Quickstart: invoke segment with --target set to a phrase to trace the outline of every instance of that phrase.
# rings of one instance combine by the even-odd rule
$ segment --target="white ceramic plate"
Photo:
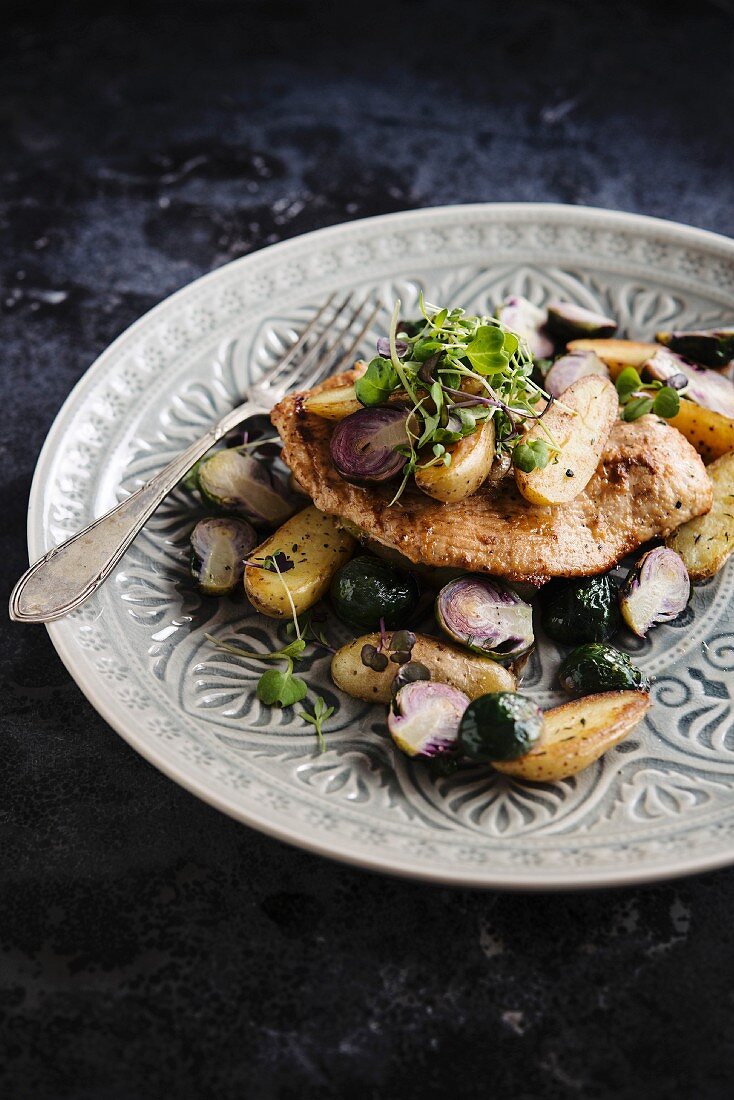
[[[720,866],[734,858],[734,718],[730,697],[734,676],[734,564],[696,593],[684,619],[635,644],[635,659],[655,680],[650,717],[631,737],[579,777],[531,788],[479,769],[436,781],[393,749],[385,735],[383,711],[336,695],[324,657],[309,658],[305,677],[338,708],[328,725],[328,752],[317,756],[312,731],[294,712],[264,709],[253,696],[260,665],[245,667],[209,646],[204,631],[268,645],[275,628],[243,603],[201,601],[186,583],[186,536],[192,524],[190,501],[177,492],[161,508],[105,587],[81,611],[49,627],[53,642],[72,675],[102,716],[138,751],[175,781],[232,816],[283,840],[363,867],[445,883],[516,888],[574,887],[642,881]],[[734,314],[734,243],[708,233],[644,217],[555,205],[473,205],[396,214],[322,230],[231,263],[172,296],[129,329],[98,359],[67,400],[49,435],[37,467],[28,517],[32,561],[148,477],[227,408],[309,312],[335,288],[369,290],[389,307],[399,295],[409,316],[422,286],[430,300],[485,309],[511,291],[539,302],[558,295],[612,313],[631,337],[648,337],[663,325],[709,324]],[[544,706],[561,699],[553,684],[559,656],[551,644],[542,644],[524,681]]]

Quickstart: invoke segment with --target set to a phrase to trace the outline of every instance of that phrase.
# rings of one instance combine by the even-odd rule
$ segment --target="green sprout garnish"
[[[616,383],[616,387],[622,409],[622,419],[630,423],[651,412],[665,419],[673,419],[680,411],[680,396],[677,390],[657,380],[644,383],[634,367],[627,367],[619,373]]]
[[[237,656],[256,660],[281,662],[285,667],[281,669],[269,669],[261,675],[256,686],[256,697],[265,705],[287,707],[301,701],[307,694],[307,684],[294,674],[294,662],[302,658],[308,642],[302,635],[291,592],[283,574],[293,568],[293,561],[282,550],[259,559],[246,562],[249,566],[275,572],[280,579],[290,605],[295,639],[280,649],[272,652],[262,653],[220,641],[208,634],[204,636],[219,649]]]
[[[269,669],[260,676],[256,686],[256,696],[264,705],[289,707],[303,700],[309,691],[306,682],[294,673],[294,663],[301,659],[308,644],[317,645],[334,653],[333,649],[327,640],[323,630],[313,625],[313,613],[306,613],[299,621],[290,589],[283,575],[293,568],[294,563],[290,557],[281,550],[260,559],[248,561],[247,565],[277,573],[285,590],[291,609],[291,620],[286,626],[286,634],[293,638],[288,644],[277,650],[263,653],[251,650],[239,645],[220,641],[208,633],[204,635],[216,648],[234,655],[259,661],[281,663],[285,667]],[[315,702],[313,716],[304,711],[300,712],[301,716],[314,726],[321,752],[326,748],[322,725],[334,712],[334,707],[328,707],[322,697],[318,696]]]
[[[384,404],[396,395],[411,402],[406,423],[406,443],[397,449],[407,458],[401,483],[391,503],[399,499],[416,469],[451,464],[451,452],[447,448],[477,431],[488,420],[493,420],[497,453],[517,453],[516,443],[527,420],[540,420],[551,399],[532,379],[533,359],[525,341],[494,317],[468,315],[461,308],[440,308],[425,301],[421,292],[419,302],[422,320],[399,324],[400,300],[395,303],[388,338],[355,386],[358,399],[365,406]],[[532,454],[533,468],[545,466],[557,447],[549,435],[547,443],[533,444],[524,453],[526,466]]]
[[[327,706],[326,702],[320,694],[315,701],[313,715],[306,710],[299,712],[300,716],[307,722],[313,725],[318,740],[319,750],[323,753],[326,749],[326,742],[323,730],[323,724],[334,712],[334,706]]]

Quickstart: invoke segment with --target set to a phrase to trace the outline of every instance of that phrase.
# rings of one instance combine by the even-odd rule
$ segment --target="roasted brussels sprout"
[[[369,555],[359,555],[350,561],[337,572],[331,584],[330,596],[335,610],[341,619],[354,626],[370,630],[378,629],[382,618],[386,627],[391,630],[403,626],[416,607],[420,594],[418,582],[412,574],[395,568],[385,561]]]
[[[734,386],[730,380],[715,371],[701,367],[666,348],[660,348],[644,365],[642,369],[643,375],[680,389],[675,380],[682,374],[687,380],[685,396],[699,405],[729,418],[734,418]]]
[[[524,339],[534,359],[550,358],[554,351],[554,344],[545,328],[547,318],[546,311],[536,306],[528,300],[520,296],[511,296],[496,310],[495,315],[505,327]]]
[[[603,642],[612,637],[619,627],[620,619],[617,598],[617,587],[609,574],[600,576],[554,582],[542,596],[541,622],[546,633],[557,642],[576,645],[583,642]]]
[[[613,336],[618,326],[615,320],[595,311],[564,301],[554,301],[547,306],[547,326],[552,335],[564,342],[580,338],[607,338]]]
[[[543,718],[541,710],[532,699],[519,693],[500,692],[482,696],[469,704],[464,712],[459,729],[459,751],[475,761],[486,762],[512,760],[524,755],[536,744],[543,732]]]
[[[287,485],[273,471],[262,462],[236,448],[229,448],[216,452],[201,463],[198,473],[198,485],[203,498],[215,507],[244,516],[257,526],[273,526],[281,524],[291,516],[295,509],[288,497]]]
[[[230,517],[205,518],[197,523],[190,536],[191,557],[190,570],[200,589],[205,595],[223,595],[233,590],[243,575],[245,560],[258,542],[255,530],[247,521]]]
[[[508,661],[521,656],[530,650],[534,643],[532,608],[514,592],[488,577],[467,574],[451,581],[440,590],[436,602],[436,615],[439,625],[450,637],[471,649],[499,661]]]
[[[734,357],[734,328],[722,328],[713,330],[663,331],[656,333],[656,340],[670,348],[671,350],[708,367],[723,369]]]
[[[448,684],[431,682],[426,680],[417,680],[400,686],[388,715],[388,729],[393,740],[399,749],[410,757],[434,757],[452,752],[456,746],[460,721],[470,699],[462,692]]]
[[[616,690],[649,690],[649,681],[633,663],[627,654],[607,644],[599,643],[589,643],[574,650],[562,663],[559,670],[559,680],[563,688],[571,695],[583,695]]]
[[[630,571],[619,593],[619,606],[625,622],[636,635],[644,637],[652,626],[676,619],[686,608],[690,595],[691,586],[686,566],[678,553],[668,547],[660,546],[645,553]]]
[[[400,474],[407,461],[407,457],[395,448],[408,445],[406,427],[407,415],[405,410],[381,406],[374,406],[352,413],[337,424],[331,439],[330,447],[332,460],[336,469],[345,480],[361,485],[379,484],[395,477]]]
[[[579,379],[588,375],[594,374],[609,378],[608,368],[594,352],[588,351],[579,351],[563,355],[554,362],[545,376],[544,387],[548,393],[555,397],[560,397],[561,393]]]

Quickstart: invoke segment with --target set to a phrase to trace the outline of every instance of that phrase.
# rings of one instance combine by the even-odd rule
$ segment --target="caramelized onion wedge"
[[[361,409],[339,422],[332,435],[330,447],[332,461],[339,474],[346,480],[359,485],[379,484],[390,480],[400,474],[408,458],[395,449],[408,443],[406,427],[407,417],[405,410],[380,406]]]
[[[641,720],[651,703],[647,692],[626,690],[587,696],[544,712],[544,731],[537,745],[526,754],[516,759],[492,763],[496,769],[519,780],[534,782],[554,782],[573,776],[596,761],[604,753],[624,739]]]

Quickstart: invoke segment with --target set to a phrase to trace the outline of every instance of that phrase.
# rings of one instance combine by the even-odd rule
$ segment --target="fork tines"
[[[282,375],[289,366],[294,365],[293,385],[301,389],[308,389],[332,374],[337,373],[353,365],[354,357],[365,335],[381,308],[366,297],[357,307],[350,308],[355,292],[350,292],[337,301],[337,294],[332,294],[317,312],[295,342],[284,355],[268,380],[272,384],[285,380]]]

